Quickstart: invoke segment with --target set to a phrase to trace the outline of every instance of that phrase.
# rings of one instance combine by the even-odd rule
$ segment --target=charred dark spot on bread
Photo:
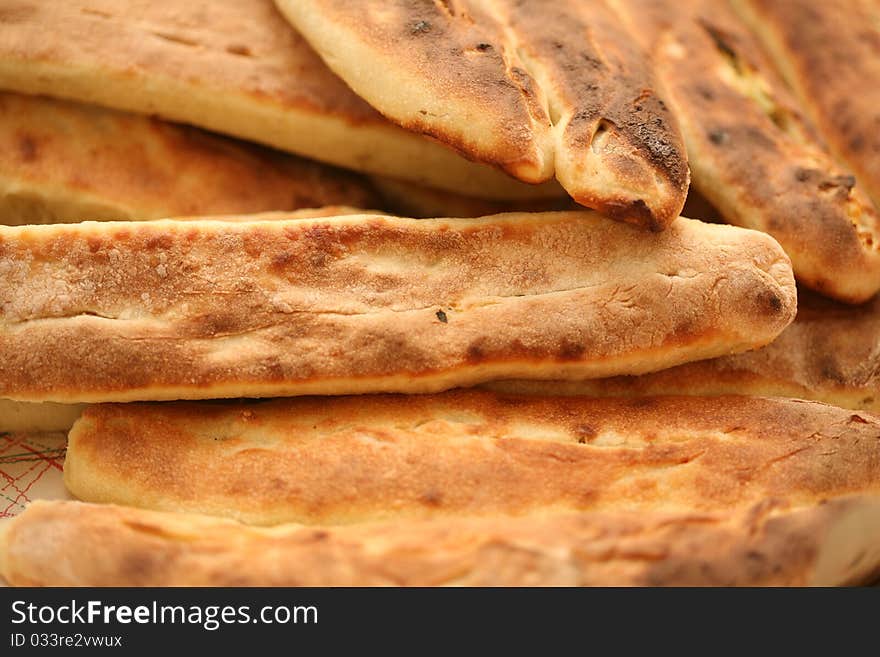
[[[821,191],[828,191],[834,189],[842,189],[848,192],[856,186],[856,177],[849,174],[835,175],[831,175],[818,169],[799,167],[795,169],[794,175],[797,181],[815,185]]]
[[[143,547],[130,549],[124,553],[120,560],[119,568],[123,577],[128,581],[133,582],[148,582],[156,571],[158,565],[157,560],[165,558],[164,556],[152,552],[145,544]]]
[[[604,214],[613,219],[620,221],[625,221],[637,223],[647,226],[654,231],[658,231],[663,229],[663,224],[658,221],[654,214],[643,199],[636,199],[634,200],[622,200],[618,202],[611,202],[602,206],[601,210]]]
[[[771,290],[762,290],[757,296],[757,304],[760,309],[767,314],[772,315],[776,315],[783,311],[785,304],[784,302],[777,293]]]
[[[699,22],[712,41],[719,53],[724,57],[737,73],[742,73],[743,71],[740,58],[734,45],[735,37],[718,27],[712,24],[706,18],[701,18]]]
[[[646,155],[650,163],[675,187],[683,189],[688,179],[688,168],[675,132],[672,127],[672,117],[664,103],[652,91],[643,91],[632,111],[619,121],[627,134],[632,135],[639,150]]]
[[[704,84],[697,84],[695,88],[698,95],[702,98],[707,101],[714,101],[716,97],[714,90],[710,87]]]
[[[427,491],[420,496],[419,500],[423,505],[436,508],[442,506],[443,500],[443,493],[440,491],[431,489]]]
[[[20,159],[24,162],[31,163],[37,160],[39,153],[36,139],[31,134],[19,134],[16,142]]]
[[[209,337],[217,337],[232,334],[248,327],[249,321],[233,311],[225,313],[217,312],[202,316],[200,320],[197,324],[201,330],[202,334]]]
[[[863,135],[857,134],[852,137],[849,142],[849,148],[855,152],[859,152],[865,149],[866,145],[866,140]]]
[[[819,190],[826,191],[831,189],[840,188],[847,192],[855,186],[856,182],[855,176],[847,174],[848,175],[839,175],[830,177],[824,180],[819,183]]]
[[[584,444],[591,441],[598,435],[598,431],[592,426],[588,424],[580,423],[573,428],[573,432],[575,435],[579,444]]]
[[[582,358],[586,350],[585,346],[579,342],[569,341],[565,341],[561,346],[558,353],[558,359],[562,361],[571,361],[578,360]]]
[[[486,359],[486,355],[482,341],[477,341],[469,345],[466,351],[466,359],[469,364],[478,364]]]
[[[713,144],[718,145],[722,145],[726,143],[729,139],[729,134],[725,131],[721,129],[714,129],[709,131],[708,135],[709,139]]]
[[[310,539],[315,542],[324,542],[328,539],[330,535],[328,531],[324,530],[316,530],[311,532],[309,536]]]
[[[432,27],[430,22],[423,20],[418,20],[411,24],[410,34],[415,36],[416,35],[424,34],[430,32]]]

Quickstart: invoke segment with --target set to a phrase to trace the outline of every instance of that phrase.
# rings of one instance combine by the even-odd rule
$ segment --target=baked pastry
[[[863,303],[880,290],[880,220],[870,200],[848,170],[838,165],[828,152],[750,33],[724,4],[710,0],[614,0],[649,54],[684,134],[694,186],[733,224],[766,232],[778,240],[790,257],[800,283],[843,302]]]
[[[339,205],[378,208],[379,198],[365,178],[338,169],[194,129],[140,116],[42,97],[0,92],[0,224],[29,224],[111,219],[153,219],[174,216],[246,213]]]
[[[877,363],[880,340],[880,297],[859,307],[840,304],[803,290],[799,290],[797,318],[772,342],[763,348],[739,354],[689,363],[650,374],[575,381],[510,380],[489,382],[480,387],[507,393],[549,395],[623,396],[689,395],[705,396],[742,394],[810,399],[846,408],[880,412],[880,368]],[[0,400],[0,431],[68,431],[81,412],[82,405],[40,404]]]
[[[483,391],[456,391],[435,395],[364,396],[290,399],[254,402],[95,405],[87,408],[70,433],[64,475],[66,487],[79,499],[161,510],[199,512],[264,525],[284,523],[330,524],[457,515],[489,516],[570,511],[714,511],[746,506],[764,499],[782,498],[801,504],[851,493],[880,494],[880,416],[804,401],[742,397],[668,397],[636,399],[499,395]]]
[[[551,3],[459,0],[453,3],[369,2],[275,0],[280,10],[351,88],[389,118],[415,132],[423,132],[453,146],[472,159],[492,163],[526,182],[541,182],[556,177],[575,201],[611,216],[661,230],[680,214],[689,184],[686,156],[676,121],[656,92],[649,64],[603,0],[558,1]]]
[[[469,162],[447,147],[391,124],[348,89],[277,12],[271,0],[159,0],[132,2],[121,0],[72,0],[64,2],[33,2],[29,0],[5,0],[0,25],[0,89],[56,96],[165,118],[246,139],[328,163],[370,173],[391,176],[475,196],[504,199],[564,194],[557,184],[538,188],[517,182],[491,167]]]
[[[87,402],[382,392],[430,392],[502,378],[585,378],[640,373],[762,346],[776,337],[795,316],[796,292],[788,258],[775,241],[762,233],[683,219],[662,233],[651,233],[586,212],[502,214],[478,219],[409,219],[375,215],[242,222],[210,221],[94,222],[0,229],[0,397],[28,401]]]
[[[831,149],[855,174],[859,182],[872,196],[876,205],[880,207],[880,57],[880,8],[873,0],[837,0],[833,2],[811,2],[804,0],[734,0],[733,4],[759,37]]]
[[[742,394],[812,399],[842,407],[880,412],[880,296],[861,306],[843,305],[799,289],[797,318],[774,341],[761,349],[715,359],[694,362],[650,374],[579,381],[501,381],[486,383],[484,387],[503,392],[548,395],[631,396],[674,395],[715,395]]]
[[[591,513],[512,518],[457,518],[337,527],[304,527],[297,525],[257,528],[207,516],[146,511],[124,507],[68,502],[34,502],[19,517],[0,523],[0,572],[11,584],[23,586],[393,586],[658,585],[832,585],[865,583],[880,567],[880,497],[854,495],[804,507],[766,499],[748,508],[725,512]]]

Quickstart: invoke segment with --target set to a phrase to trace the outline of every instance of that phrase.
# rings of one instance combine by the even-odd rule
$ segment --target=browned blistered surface
[[[744,394],[812,399],[842,407],[880,412],[880,297],[860,306],[843,305],[800,289],[797,318],[772,343],[760,349],[734,355],[691,363],[650,374],[581,381],[506,381],[489,383],[485,386],[500,391],[536,394],[573,394],[607,396],[636,396],[674,394],[699,395]]]
[[[531,3],[512,0],[457,0],[453,2],[359,2],[328,0],[308,3],[278,0],[279,8],[315,47],[329,66],[385,115],[409,129],[429,134],[477,160],[492,163],[529,182],[548,180],[554,175],[576,201],[619,219],[661,230],[677,217],[686,197],[688,178],[686,155],[676,121],[657,93],[650,67],[615,13],[601,0]]]
[[[754,231],[681,219],[663,233],[651,233],[586,212],[501,214],[478,219],[415,220],[375,215],[245,222],[221,221],[104,222],[0,228],[0,396],[25,401],[108,401],[373,392],[428,392],[500,378],[582,378],[638,373],[762,346],[776,337],[795,316],[796,292],[788,258],[770,237]]]
[[[206,516],[153,512],[123,507],[72,502],[35,502],[23,514],[0,527],[0,573],[15,585],[160,586],[277,586],[594,585],[614,586],[627,585],[826,585],[863,583],[876,573],[880,558],[880,498],[867,496],[833,500],[804,508],[769,499],[740,510],[710,513],[587,513],[515,518],[459,518],[339,527],[306,527],[292,525],[260,529]]]
[[[71,492],[85,501],[114,503],[161,510],[201,512],[266,525],[288,522],[335,524],[413,517],[518,515],[556,511],[690,510],[718,511],[777,497],[799,504],[852,493],[880,493],[880,417],[805,401],[741,397],[590,398],[517,396],[478,391],[454,391],[437,395],[301,398],[259,402],[97,405],[87,408],[71,432],[64,479]]]
[[[375,208],[380,201],[368,182],[355,174],[271,150],[154,119],[55,99],[0,92],[0,222],[7,224],[49,223],[107,219],[156,219],[161,217],[255,212],[341,205]]]
[[[864,302],[880,290],[880,219],[864,189],[868,188],[833,160],[800,108],[751,34],[723,3],[710,0],[615,0],[648,52],[684,133],[694,185],[731,223],[773,234],[790,256],[799,281],[821,293],[848,302]]]
[[[837,0],[833,2],[810,2],[806,0],[736,0],[734,4],[759,36],[831,148],[855,173],[860,184],[871,193],[875,203],[880,205],[880,5],[874,0]]]
[[[39,93],[158,116],[251,140],[329,163],[375,174],[394,176],[463,193],[502,199],[562,194],[557,185],[543,189],[519,183],[489,166],[469,162],[447,147],[391,124],[346,87],[276,11],[271,0],[127,0],[73,0],[62,2],[34,2],[30,0],[5,0],[0,8],[0,88],[29,93]]]

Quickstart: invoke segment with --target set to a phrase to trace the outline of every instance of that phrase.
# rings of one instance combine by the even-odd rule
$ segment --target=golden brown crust
[[[650,68],[613,12],[600,0],[527,4],[510,0],[457,0],[453,2],[355,2],[336,0],[304,3],[291,0],[277,0],[276,4],[316,48],[330,68],[342,76],[351,87],[391,119],[411,129],[433,135],[479,161],[493,162],[521,179],[533,182],[547,179],[554,174],[575,200],[613,217],[660,230],[680,214],[689,182],[685,151],[675,119],[657,95]]]
[[[377,109],[411,131],[428,134],[457,148],[468,157],[496,165],[528,183],[551,179],[553,169],[550,119],[539,90],[515,52],[501,44],[503,26],[477,2],[415,3],[404,0],[377,3],[328,0],[309,3],[277,2],[278,9],[291,20],[302,18],[299,31],[308,39],[331,69],[342,76],[353,90],[376,106],[375,99],[384,99]]]
[[[866,301],[880,289],[880,220],[872,204],[848,171],[835,164],[753,38],[723,3],[707,0],[615,0],[649,53],[685,135],[694,184],[723,214],[728,222],[773,234],[792,259],[796,275],[802,283],[826,295],[851,303]]]
[[[378,197],[363,177],[285,154],[154,119],[53,99],[0,92],[0,223],[27,224],[109,219],[156,219],[161,217],[288,210],[344,204],[367,208],[378,208]]]
[[[880,412],[880,297],[862,306],[842,305],[801,290],[798,301],[798,314],[794,322],[774,341],[761,349],[711,360],[700,361],[641,376],[626,376],[576,382],[506,381],[487,383],[484,387],[511,393],[611,396],[637,396],[673,394],[702,395],[744,394],[812,399],[843,407]]]
[[[880,7],[874,0],[839,0],[835,2],[808,2],[804,0],[735,0],[733,4],[748,21],[774,58],[778,66],[833,151],[856,175],[861,185],[870,192],[876,204],[880,206],[880,58]]]
[[[771,499],[732,513],[590,513],[536,517],[402,522],[348,527],[306,528],[296,525],[259,529],[205,516],[152,512],[122,507],[71,502],[36,502],[0,529],[0,572],[11,584],[23,586],[381,586],[654,585],[827,585],[864,583],[880,565],[880,500],[876,496],[839,499],[802,509]]]
[[[778,497],[800,505],[852,493],[880,493],[880,417],[812,402],[747,397],[610,399],[519,396],[473,391],[455,391],[438,395],[301,398],[261,402],[97,405],[87,408],[71,432],[64,475],[67,488],[80,499],[163,510],[207,513],[263,525],[283,523],[336,524],[414,517],[518,515],[568,511],[719,511]]]
[[[620,17],[606,6],[604,0],[576,0],[572,2],[535,3],[518,0],[493,0],[489,3],[506,19],[516,37],[516,44],[547,96],[556,139],[556,176],[574,199],[609,216],[661,230],[680,214],[687,194],[689,175],[685,147],[676,118],[658,95],[652,70],[632,37],[621,24]]]
[[[7,0],[0,23],[0,87],[28,93],[40,93],[159,116],[257,142],[333,164],[381,175],[389,175],[490,198],[516,198],[562,194],[557,185],[542,189],[518,183],[489,166],[470,163],[446,147],[388,123],[340,81],[277,12],[270,0],[194,0],[183,3],[172,0],[124,2],[117,0],[75,0],[59,3],[36,3],[25,0]]]
[[[500,378],[588,378],[649,371],[764,345],[780,333],[795,315],[796,293],[788,259],[772,238],[757,232],[681,219],[665,232],[653,234],[586,212],[499,215],[477,219],[417,220],[371,215],[261,222],[199,221],[107,222],[0,229],[0,396],[25,401],[107,401],[373,392],[428,392]]]

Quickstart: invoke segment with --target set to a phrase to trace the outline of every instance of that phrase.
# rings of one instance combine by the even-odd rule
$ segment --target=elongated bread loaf
[[[484,388],[509,393],[551,395],[623,396],[689,395],[705,396],[741,394],[812,399],[841,407],[880,413],[880,297],[861,306],[839,304],[804,290],[799,290],[797,318],[772,342],[763,348],[739,354],[690,363],[649,374],[574,381],[508,380],[481,384]],[[68,431],[81,412],[81,405],[41,404],[0,400],[0,431]]]
[[[487,388],[506,392],[550,395],[569,394],[596,396],[709,395],[742,394],[813,399],[842,407],[880,412],[880,297],[860,306],[843,305],[801,290],[798,296],[798,312],[795,321],[774,341],[762,349],[719,358],[694,362],[650,374],[579,381],[500,381],[483,384]]]
[[[339,205],[378,208],[378,197],[364,177],[271,150],[154,119],[53,99],[0,92],[0,224],[27,224],[109,219],[154,219],[172,216],[246,213]]]
[[[616,218],[662,230],[680,214],[688,184],[687,158],[675,118],[657,94],[650,65],[604,0],[557,0],[551,3],[532,3],[507,0],[463,0],[447,3],[366,0],[356,3],[333,0],[275,0],[279,8],[315,48],[325,62],[359,94],[390,119],[414,131],[432,135],[478,161],[493,163],[526,182],[541,182],[555,177],[576,201]]]
[[[760,45],[724,3],[709,0],[614,0],[651,56],[655,69],[684,134],[694,186],[719,209],[727,222],[772,234],[790,255],[798,281],[824,294],[852,304],[866,301],[880,290],[880,219],[865,191],[866,181],[837,164],[762,51]],[[786,4],[775,0],[769,5]],[[871,94],[854,94],[866,98]]]
[[[0,398],[0,432],[43,432],[68,431],[84,409],[84,404],[41,402],[24,402]],[[304,218],[339,216],[347,214],[361,214],[364,210],[343,206],[327,206],[319,208],[310,208],[287,212],[267,212],[256,215],[245,215],[250,220],[257,218],[268,221],[279,219]],[[242,217],[238,215],[227,215],[213,219],[232,222],[242,222]],[[69,205],[63,205],[68,210],[79,212],[87,207],[77,203]],[[179,219],[181,221],[200,221],[201,217]],[[58,200],[54,196],[45,200]]]
[[[161,117],[253,141],[346,168],[400,178],[476,196],[499,199],[565,195],[557,184],[537,187],[520,183],[490,166],[469,162],[448,147],[389,123],[336,77],[276,10],[271,0],[157,0],[126,2],[115,0],[71,0],[63,2],[33,2],[29,0],[4,0],[0,32],[0,88],[27,93],[46,94]]]
[[[836,0],[832,2],[811,2],[807,0],[734,0],[733,4],[757,34],[835,154],[854,171],[859,181],[871,194],[876,205],[880,208],[880,5],[874,0]]]
[[[788,258],[771,237],[755,232],[683,219],[663,234],[653,234],[585,212],[501,215],[469,220],[416,220],[373,215],[237,223],[229,221],[167,221],[0,228],[0,397],[29,401],[78,402],[376,392],[428,392],[500,378],[583,378],[642,372],[762,346],[780,333],[795,315],[796,293]]]
[[[88,408],[70,433],[64,480],[70,492],[84,500],[227,516],[250,523],[345,523],[397,518],[454,515],[508,515],[565,510],[719,510],[780,496],[800,504],[853,492],[880,494],[880,417],[810,402],[741,397],[614,399],[496,395],[488,392],[456,391],[439,395],[302,398],[252,403],[99,405]]]
[[[342,527],[307,528],[297,525],[256,528],[205,516],[144,511],[125,507],[67,502],[34,502],[23,514],[0,524],[0,572],[11,584],[26,586],[393,586],[660,585],[832,585],[865,583],[880,567],[880,497],[841,498],[813,507],[795,507],[769,499],[742,510],[711,513],[589,513],[518,518],[451,519]]]

